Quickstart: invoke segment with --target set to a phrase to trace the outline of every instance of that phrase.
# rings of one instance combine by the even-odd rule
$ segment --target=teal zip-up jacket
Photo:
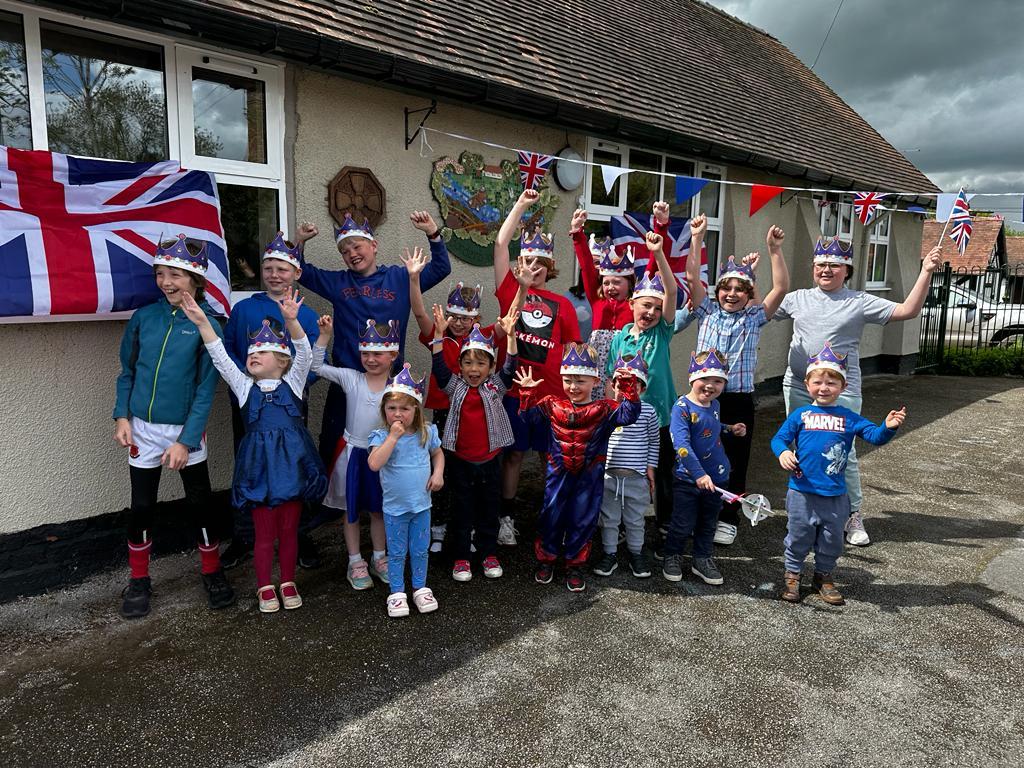
[[[195,325],[187,318],[182,309],[172,307],[164,297],[155,302],[136,310],[127,325],[120,348],[121,373],[117,380],[113,419],[137,417],[150,423],[183,425],[178,441],[193,451],[199,447],[213,401],[218,375]],[[209,318],[216,333],[222,337],[220,324],[210,305],[204,301],[200,305]]]

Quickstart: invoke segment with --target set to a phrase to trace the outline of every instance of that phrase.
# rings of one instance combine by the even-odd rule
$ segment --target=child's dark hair
[[[205,276],[193,272],[188,270],[183,270],[190,278],[195,290],[194,297],[197,302],[201,302],[205,300],[205,288],[207,282]],[[202,250],[205,244],[186,239],[185,246],[190,255],[194,256],[199,254]],[[175,239],[160,241],[160,247],[166,249],[172,248],[178,241]],[[157,265],[154,265],[154,270]]]
[[[734,277],[729,277],[718,281],[715,288],[716,298],[718,290],[728,290],[728,281],[736,279],[741,285],[742,291],[746,293],[751,301],[754,297],[754,286],[746,280],[741,280]]]
[[[460,364],[464,358],[468,357],[473,360],[481,362],[485,361],[490,364],[492,369],[494,368],[496,362],[493,356],[481,349],[471,348],[462,351],[459,356]]]

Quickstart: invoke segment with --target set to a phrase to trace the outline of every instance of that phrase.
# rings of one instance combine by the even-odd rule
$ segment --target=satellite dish
[[[583,157],[569,145],[557,152],[554,174],[555,181],[562,190],[569,192],[578,189],[583,182],[587,168],[582,162]]]

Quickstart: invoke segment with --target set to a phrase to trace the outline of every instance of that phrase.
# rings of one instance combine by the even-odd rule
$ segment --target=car
[[[1015,304],[992,302],[963,287],[954,285],[950,287],[946,303],[945,339],[948,346],[1012,346],[1024,343],[1024,304]],[[922,339],[933,342],[938,336],[941,317],[940,296],[942,287],[934,286],[927,297],[921,315]]]

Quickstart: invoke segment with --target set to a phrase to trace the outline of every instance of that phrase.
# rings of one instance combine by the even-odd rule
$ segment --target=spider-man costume
[[[640,415],[640,402],[635,378],[623,376],[618,379],[623,401],[599,400],[583,405],[573,405],[567,397],[546,396],[536,399],[531,388],[521,388],[521,415],[525,420],[536,422],[546,420],[550,423],[552,439],[548,455],[544,502],[540,516],[540,535],[535,543],[536,558],[543,563],[553,563],[561,553],[570,568],[586,563],[590,550],[590,542],[597,525],[604,490],[604,468],[609,437],[616,427],[633,424]]]

